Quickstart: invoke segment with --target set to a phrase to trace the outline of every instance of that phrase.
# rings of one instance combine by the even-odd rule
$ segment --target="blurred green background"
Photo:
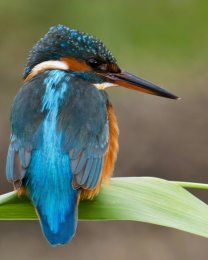
[[[124,89],[110,89],[108,92],[117,114],[120,127],[120,150],[115,172],[115,176],[152,176],[175,180],[203,182],[208,182],[208,119],[207,115],[208,107],[207,67],[208,63],[208,3],[204,0],[159,0],[139,1],[127,0],[101,1],[65,0],[53,1],[27,0],[12,1],[0,0],[0,78],[1,82],[0,109],[0,193],[9,192],[12,188],[5,178],[5,162],[10,133],[9,126],[9,114],[12,101],[22,82],[21,76],[28,52],[34,43],[47,32],[49,27],[60,23],[92,34],[102,39],[118,60],[120,66],[131,72],[164,86],[182,98],[180,102],[138,93]],[[180,259],[186,260],[207,259],[207,240],[199,237],[178,231],[146,224],[129,222],[79,222],[77,235],[70,245],[64,247],[54,248],[50,247],[42,236],[38,222],[0,222],[0,258],[5,260],[14,258],[18,260],[32,259],[101,259],[121,259],[169,260]],[[195,192],[196,195],[208,203],[207,192]]]

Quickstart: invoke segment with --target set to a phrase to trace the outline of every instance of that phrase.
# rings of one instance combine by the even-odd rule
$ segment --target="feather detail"
[[[119,132],[116,115],[115,114],[111,103],[110,102],[107,108],[107,109],[109,125],[109,144],[107,152],[104,159],[104,163],[103,168],[100,179],[99,180],[96,187],[93,189],[82,189],[81,192],[81,196],[80,194],[81,199],[91,199],[97,194],[98,194],[100,188],[103,181],[109,181],[113,174],[115,162],[117,158],[118,148],[118,140]]]
[[[13,183],[14,188],[17,190],[21,188],[22,184],[22,179],[24,178],[25,174],[30,162],[31,156],[31,151],[28,146],[23,146],[19,140],[17,140],[13,135],[8,151],[6,167],[6,172],[7,180]]]

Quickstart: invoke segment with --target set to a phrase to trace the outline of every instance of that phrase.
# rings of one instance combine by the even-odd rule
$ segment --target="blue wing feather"
[[[7,158],[6,168],[6,172],[7,180],[14,183],[14,186],[18,189],[21,184],[22,180],[25,176],[26,170],[29,165],[31,157],[31,151],[25,146],[21,146],[21,144],[18,140],[14,140],[14,136],[12,139],[13,139],[10,145],[9,146]]]
[[[82,176],[81,181],[77,180],[80,184],[80,185],[84,185],[91,171],[91,169],[95,160],[94,158],[91,158],[87,160],[87,162],[83,175],[82,174],[81,178]]]
[[[86,163],[87,159],[85,153],[83,152],[80,157],[79,161],[75,169],[74,174],[79,174],[83,168]]]
[[[95,162],[94,162],[92,170],[86,181],[85,185],[84,185],[86,189],[90,189],[91,185],[93,179],[96,174],[97,165],[99,164],[99,160],[101,159],[97,158],[96,158]]]
[[[9,146],[7,158],[6,168],[6,172],[7,180],[11,182],[15,181],[16,177],[14,175],[14,158],[15,150],[13,148],[11,144]]]
[[[90,188],[93,187],[93,188],[96,187],[97,184],[99,180],[100,176],[100,172],[102,171],[103,163],[103,158],[100,158],[100,159],[95,172],[94,177],[90,186]]]
[[[100,173],[102,169],[102,164],[103,158],[99,157],[100,158],[96,158],[96,163],[95,163],[93,168],[90,174],[89,175],[87,180],[85,184],[84,185],[86,189],[91,189],[95,188],[100,177]]]

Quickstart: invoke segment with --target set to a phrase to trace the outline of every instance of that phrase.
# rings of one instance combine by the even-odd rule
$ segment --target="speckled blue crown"
[[[81,32],[77,30],[68,28],[68,27],[62,25],[58,25],[50,28],[47,34],[36,43],[30,52],[25,69],[23,75],[24,79],[30,72],[34,66],[44,61],[51,60],[58,60],[62,57],[70,56],[84,60],[88,60],[91,56],[101,58],[105,62],[116,63],[116,60],[111,53],[100,40],[86,33]]]

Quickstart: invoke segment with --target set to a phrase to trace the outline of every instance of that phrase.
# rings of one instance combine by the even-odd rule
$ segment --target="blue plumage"
[[[72,186],[72,174],[69,155],[62,152],[61,145],[62,133],[57,130],[58,116],[59,109],[63,100],[64,94],[67,90],[68,86],[65,81],[59,84],[65,74],[64,72],[55,70],[50,72],[48,76],[44,81],[46,88],[42,101],[42,111],[47,111],[47,115],[43,123],[43,142],[41,146],[38,150],[34,150],[32,154],[32,159],[25,177],[25,184],[36,207],[40,217],[43,230],[47,238],[51,244],[62,244],[68,242],[73,236],[76,229],[77,221],[77,211],[76,206],[77,202],[78,190],[75,190]],[[67,232],[63,226],[70,228],[71,232]]]
[[[7,177],[18,189],[23,184],[26,188],[36,208],[40,218],[42,229],[48,241],[54,245],[67,243],[71,240],[76,230],[77,222],[77,204],[80,188],[86,188],[91,189],[95,187],[99,180],[102,168],[105,153],[107,149],[109,134],[106,109],[107,97],[105,93],[101,93],[93,86],[74,73],[69,73],[59,70],[48,70],[26,83],[15,98],[12,111],[12,137],[10,147],[8,152],[7,169]],[[29,97],[29,92],[32,97]]]

